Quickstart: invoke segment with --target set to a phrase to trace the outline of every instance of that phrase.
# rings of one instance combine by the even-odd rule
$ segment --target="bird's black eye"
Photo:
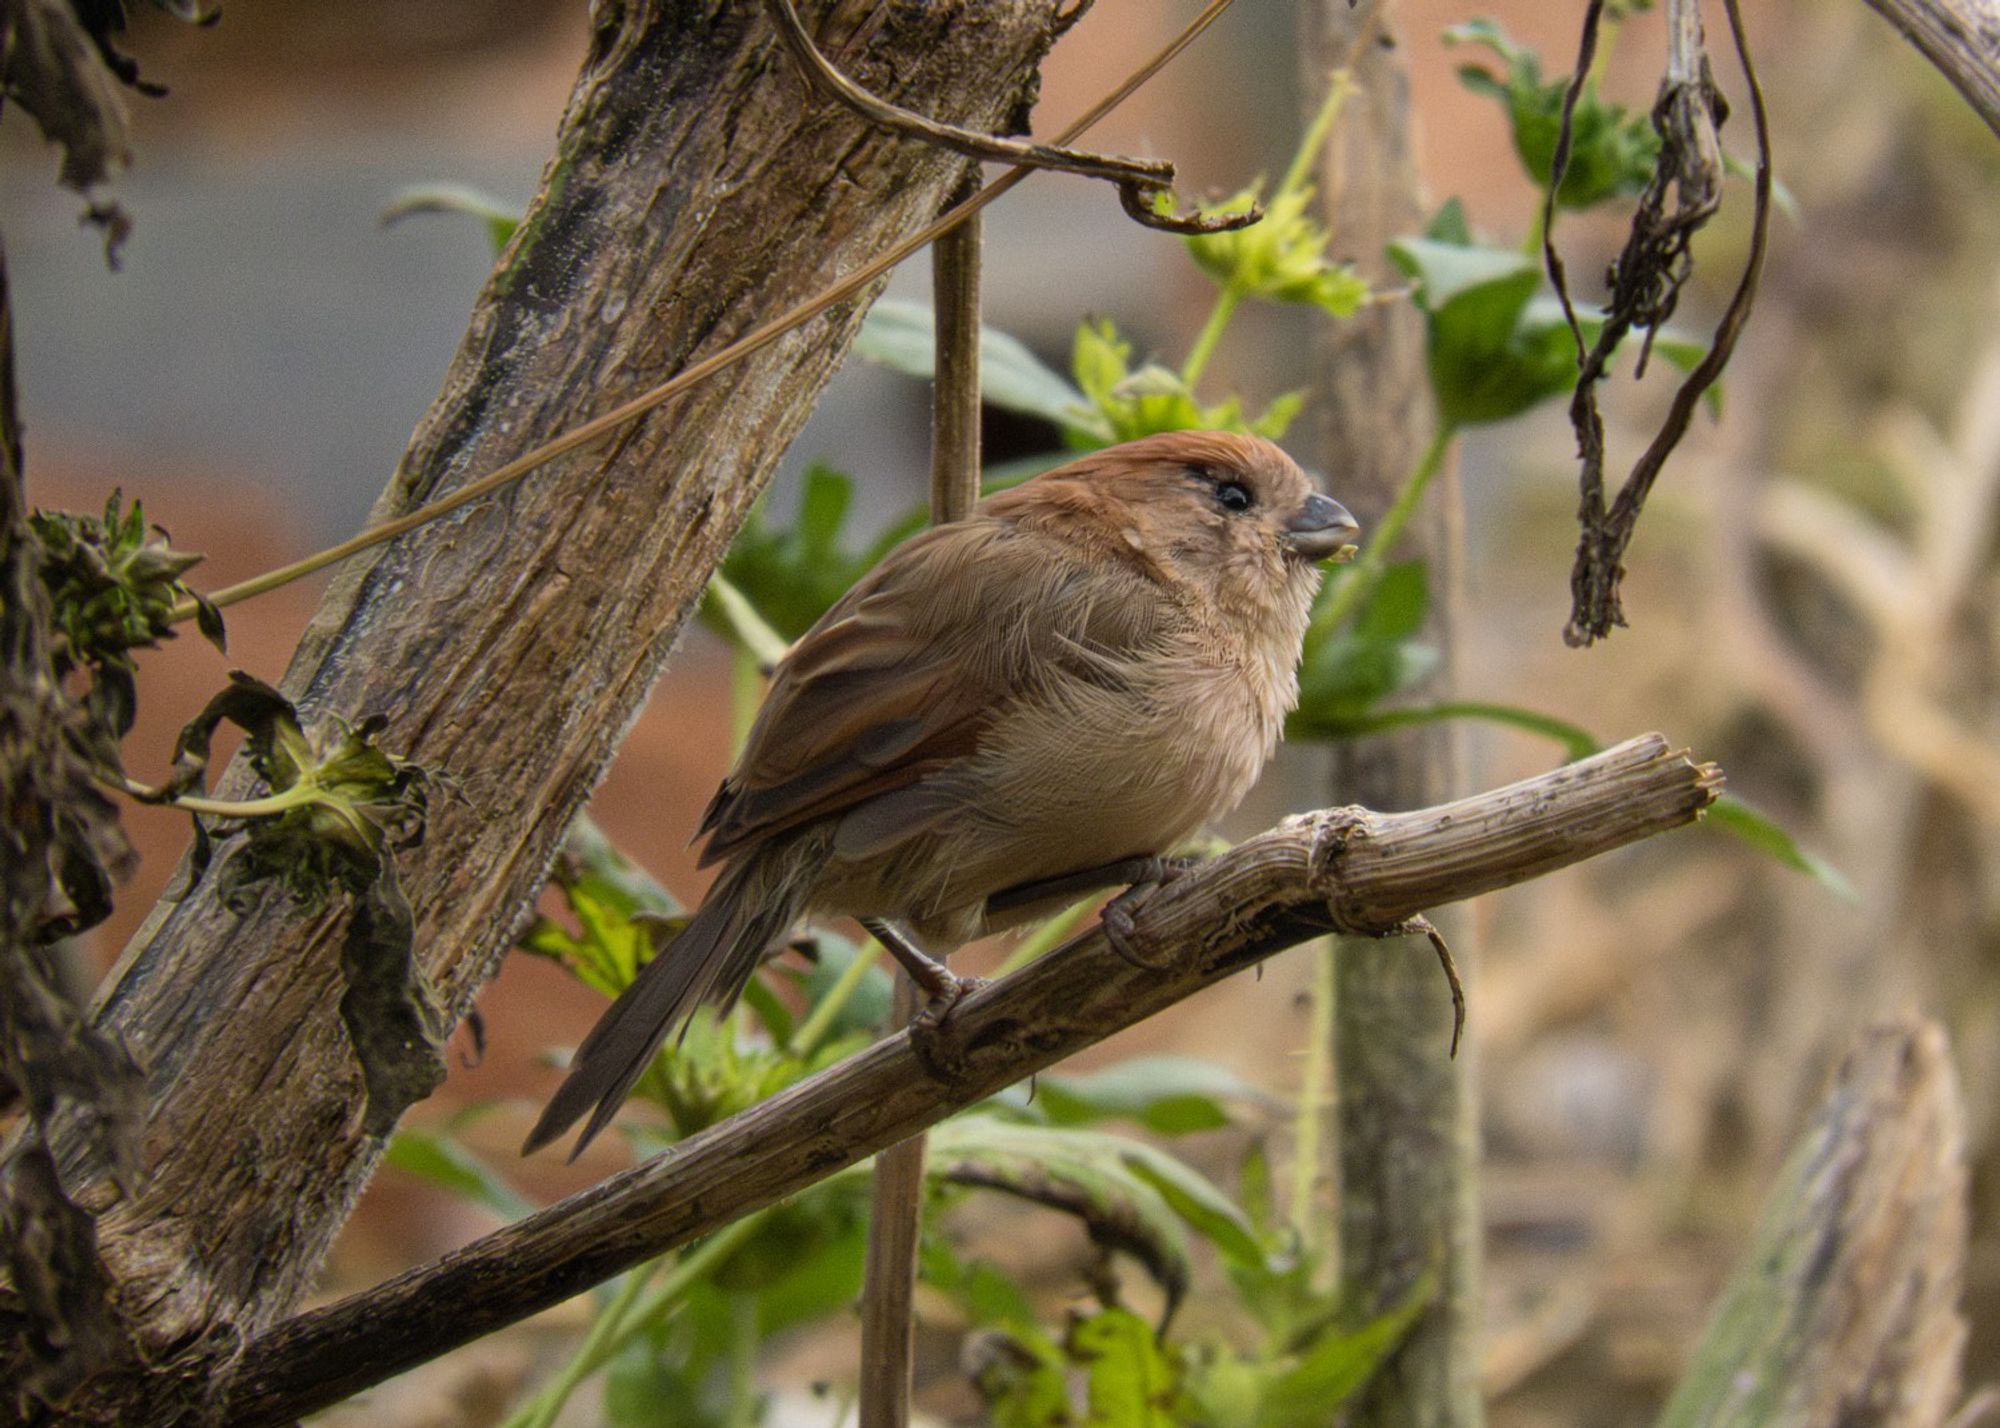
[[[1239,513],[1249,510],[1254,504],[1254,498],[1248,487],[1237,481],[1229,480],[1216,483],[1215,498],[1221,508],[1231,513]]]

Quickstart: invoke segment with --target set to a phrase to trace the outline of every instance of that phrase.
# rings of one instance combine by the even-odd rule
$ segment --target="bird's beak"
[[[1342,561],[1352,559],[1358,550],[1354,542],[1360,533],[1359,525],[1345,507],[1325,495],[1313,493],[1284,524],[1282,540],[1290,551],[1301,558],[1312,561],[1331,559]]]

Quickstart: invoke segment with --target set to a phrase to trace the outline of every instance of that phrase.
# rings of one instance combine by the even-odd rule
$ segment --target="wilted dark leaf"
[[[110,1299],[108,1278],[98,1253],[94,1218],[65,1195],[52,1156],[38,1134],[29,1136],[8,1162],[7,1194],[0,1198],[0,1263],[5,1263],[29,1341],[21,1379],[10,1386],[11,1406],[26,1419],[35,1418],[30,1406],[59,1402],[92,1373],[119,1355],[125,1338]]]
[[[429,1095],[444,1078],[443,1032],[413,957],[414,919],[391,860],[385,859],[367,889],[358,896],[343,944],[341,962],[347,986],[339,1008],[363,1072],[366,1091],[364,1130],[370,1135],[389,1135],[405,1108]]]

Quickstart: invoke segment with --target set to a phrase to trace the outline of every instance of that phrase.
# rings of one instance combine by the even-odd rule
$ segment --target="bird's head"
[[[992,513],[1038,516],[1111,552],[1120,552],[1201,599],[1233,622],[1303,629],[1305,614],[1318,587],[1321,562],[1352,558],[1360,526],[1345,508],[1326,494],[1280,447],[1260,437],[1215,431],[1185,431],[1158,435],[1100,450],[988,501]]]

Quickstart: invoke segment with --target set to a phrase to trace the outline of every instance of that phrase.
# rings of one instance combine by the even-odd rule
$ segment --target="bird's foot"
[[[937,1032],[950,1012],[964,996],[986,985],[986,979],[974,977],[960,977],[939,965],[943,978],[934,984],[922,984],[930,999],[911,1019],[909,1025],[913,1036],[928,1036]]]
[[[1147,971],[1163,971],[1171,964],[1170,959],[1147,956],[1140,946],[1134,913],[1163,886],[1177,879],[1199,864],[1197,859],[1158,857],[1145,860],[1137,870],[1145,873],[1105,906],[1100,915],[1100,923],[1113,950],[1128,963]]]
[[[911,1019],[912,1030],[919,1033],[934,1032],[962,996],[984,984],[982,979],[963,977],[953,973],[941,962],[927,955],[895,924],[876,919],[863,919],[863,924],[902,966],[913,984],[927,996],[927,1003]]]

